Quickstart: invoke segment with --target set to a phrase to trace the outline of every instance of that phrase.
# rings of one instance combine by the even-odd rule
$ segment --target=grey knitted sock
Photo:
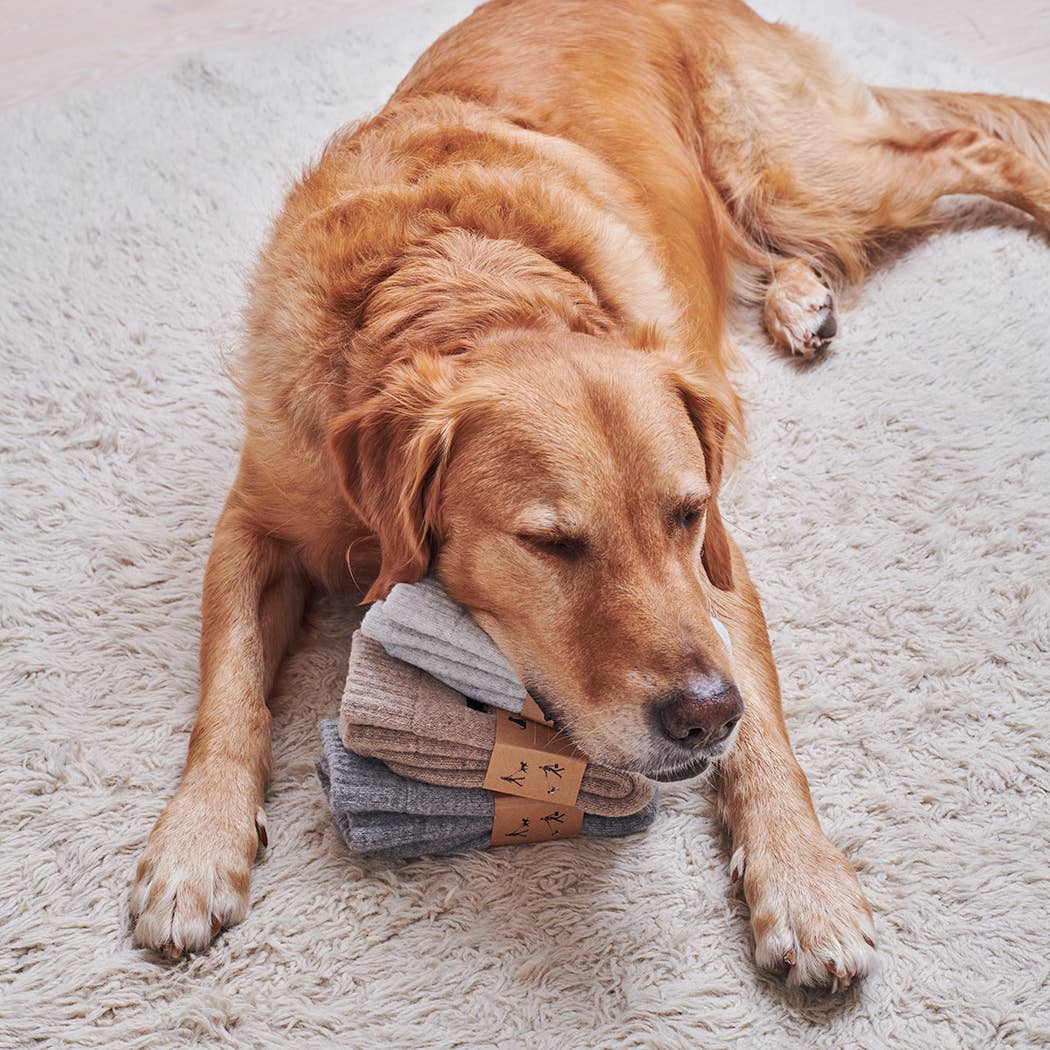
[[[494,794],[481,788],[451,788],[420,783],[398,776],[380,762],[354,754],[342,745],[336,719],[325,719],[319,726],[324,751],[317,761],[317,773],[332,811],[335,825],[352,852],[369,856],[393,858],[448,853],[488,848],[494,809]],[[607,837],[624,836],[645,830],[655,818],[658,803],[655,797],[642,810],[630,816],[613,818],[585,814],[581,834]]]

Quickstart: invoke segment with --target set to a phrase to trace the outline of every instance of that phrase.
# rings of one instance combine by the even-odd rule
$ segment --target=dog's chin
[[[641,770],[641,772],[650,779],[663,783],[667,783],[688,780],[701,776],[709,769],[710,763],[709,759],[701,757],[693,760],[686,765],[657,770]]]

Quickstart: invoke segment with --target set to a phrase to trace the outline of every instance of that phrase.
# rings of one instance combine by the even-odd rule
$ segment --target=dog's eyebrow
[[[699,475],[688,475],[678,480],[677,492],[668,497],[667,502],[673,509],[691,505],[701,505],[710,497],[711,489],[705,478]]]
[[[668,502],[672,509],[687,508],[700,508],[706,503],[710,496],[710,488],[706,485],[700,488],[671,496]]]

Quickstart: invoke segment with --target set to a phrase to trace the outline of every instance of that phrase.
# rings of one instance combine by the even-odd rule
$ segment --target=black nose
[[[733,730],[743,713],[743,702],[735,685],[719,674],[706,674],[694,678],[685,688],[663,703],[658,710],[659,720],[664,733],[668,738],[689,748],[712,747],[725,740]]]

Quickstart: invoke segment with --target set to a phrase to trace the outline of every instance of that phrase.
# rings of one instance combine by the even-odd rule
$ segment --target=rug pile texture
[[[427,43],[471,9],[466,0],[432,0],[325,35],[244,51],[209,52],[147,77],[17,109],[0,117],[0,472],[0,1046],[617,1048],[776,1047],[878,1048],[1035,1047],[1050,1041],[1047,757],[1050,381],[1050,242],[1010,209],[955,201],[942,229],[887,261],[842,313],[833,353],[806,367],[775,355],[749,312],[736,328],[747,365],[739,380],[750,404],[750,452],[723,502],[764,595],[794,740],[828,833],[854,862],[876,913],[882,971],[839,999],[789,990],[753,966],[746,910],[734,893],[708,790],[670,785],[652,831],[632,842],[580,841],[405,863],[354,863],[334,833],[314,771],[318,718],[336,713],[358,609],[330,600],[314,610],[274,696],[275,770],[268,803],[271,848],[254,870],[251,915],[205,953],[170,966],[130,947],[126,887],[150,827],[177,781],[196,707],[199,594],[211,533],[235,468],[240,432],[237,401],[223,364],[235,350],[246,272],[288,185],[338,125],[376,109]],[[827,39],[844,63],[872,82],[997,90],[1005,85],[903,29],[839,3],[773,0],[758,7]]]

